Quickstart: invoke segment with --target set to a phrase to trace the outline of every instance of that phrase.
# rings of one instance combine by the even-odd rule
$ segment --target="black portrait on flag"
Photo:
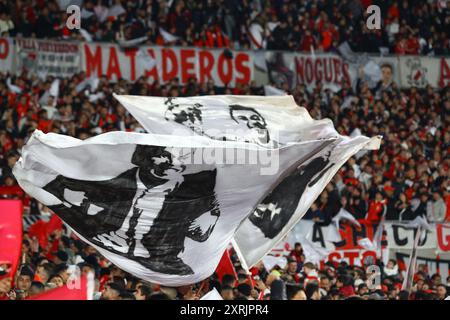
[[[164,116],[167,121],[174,121],[185,126],[186,126],[195,132],[202,134],[201,129],[199,133],[198,131],[202,124],[202,113],[201,109],[202,105],[198,103],[188,104],[175,102],[173,97],[170,97],[165,100],[164,104],[168,106]]]
[[[252,135],[256,141],[260,144],[266,145],[271,141],[266,121],[262,115],[258,111],[253,108],[241,105],[234,104],[229,106],[230,113],[230,117],[238,124],[242,123],[251,131]]]
[[[186,237],[198,242],[205,242],[212,233],[220,215],[220,210],[215,192],[216,178],[216,170],[204,170],[197,173],[184,174],[185,167],[181,165],[174,165],[173,156],[165,147],[141,145],[137,145],[131,160],[134,167],[109,180],[99,181],[91,181],[72,179],[59,175],[43,188],[60,200],[61,204],[48,206],[79,234],[94,244],[137,262],[153,271],[167,274],[186,275],[195,273],[178,255],[183,251]]]
[[[326,155],[314,158],[306,164],[298,167],[294,172],[282,180],[256,208],[254,212],[250,215],[249,219],[255,226],[261,230],[265,237],[272,239],[276,237],[291,218],[295,212],[298,206],[300,200],[307,188],[314,186],[331,167],[335,164],[330,162],[330,152]]]
[[[230,141],[241,140],[266,146],[270,143],[273,148],[277,146],[279,142],[271,140],[266,120],[255,108],[250,107],[239,104],[232,104],[227,106],[227,111],[229,115],[229,119],[233,121],[234,126],[230,125],[230,132],[224,131],[219,135],[212,135],[213,129],[210,133],[207,127],[204,127],[202,109],[204,109],[204,105],[197,103],[186,103],[177,101],[176,98],[170,97],[163,102],[167,107],[164,115],[165,121],[173,121],[187,127],[196,133],[216,140]],[[236,128],[236,124],[241,125]],[[239,133],[239,129],[244,130]],[[244,140],[242,136],[246,138]]]

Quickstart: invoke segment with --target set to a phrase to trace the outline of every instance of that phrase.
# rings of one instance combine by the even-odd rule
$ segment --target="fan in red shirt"
[[[386,208],[386,201],[387,200],[383,199],[383,196],[381,192],[377,192],[374,200],[370,201],[369,206],[367,217],[367,221],[374,223],[379,223],[384,212]]]

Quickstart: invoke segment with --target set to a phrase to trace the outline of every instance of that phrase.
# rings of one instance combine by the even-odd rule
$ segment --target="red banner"
[[[449,252],[450,250],[450,225],[448,224],[436,224],[437,238],[438,245],[440,250],[444,252]]]
[[[87,278],[83,276],[80,279],[79,283],[74,284],[74,285],[69,287],[67,284],[62,287],[54,289],[49,290],[35,296],[29,298],[26,300],[91,300],[91,298],[88,291],[89,291],[88,284],[89,282]]]
[[[28,232],[29,236],[37,238],[41,247],[45,249],[48,245],[49,236],[56,230],[62,229],[62,220],[56,215],[54,213],[48,222],[42,221],[44,220],[39,220],[35,223],[29,227]]]
[[[211,50],[196,48],[143,47],[123,49],[116,45],[110,45],[89,43],[82,46],[82,57],[83,67],[88,77],[93,76],[99,77],[105,75],[109,80],[116,81],[122,78],[133,81],[142,76],[146,77],[151,82],[156,81],[166,83],[176,77],[185,85],[192,76],[202,83],[212,79],[216,85],[222,86],[227,85],[246,84],[253,80],[253,65],[252,54],[248,52],[236,51],[226,53],[222,50]]]
[[[230,274],[233,275],[237,280],[237,275],[233,264],[230,257],[230,256],[228,248],[224,253],[215,271],[217,275],[219,280],[222,281],[222,277],[226,274]]]
[[[4,264],[6,263],[11,265],[10,273],[11,277],[15,272],[20,260],[22,240],[22,202],[19,200],[0,200],[0,264]]]

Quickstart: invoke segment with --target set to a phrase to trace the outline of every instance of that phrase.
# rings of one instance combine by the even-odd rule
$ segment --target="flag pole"
[[[416,235],[413,247],[411,252],[409,264],[407,270],[402,286],[402,290],[404,290],[408,291],[409,295],[411,295],[411,290],[413,282],[413,278],[415,273],[415,269],[417,257],[417,249],[422,232],[422,227],[420,226],[419,225]]]

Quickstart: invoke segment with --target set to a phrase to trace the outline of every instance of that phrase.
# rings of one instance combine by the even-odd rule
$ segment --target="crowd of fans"
[[[290,91],[299,105],[305,105],[314,118],[329,118],[333,120],[338,131],[345,135],[363,134],[367,136],[383,135],[383,145],[379,152],[359,153],[344,166],[313,205],[305,218],[328,224],[342,206],[358,219],[366,219],[376,224],[383,216],[388,220],[412,220],[418,216],[424,217],[430,222],[440,222],[449,221],[450,215],[449,175],[450,121],[450,92],[447,87],[439,90],[428,87],[424,89],[398,89],[387,70],[383,70],[384,78],[372,89],[363,81],[359,81],[355,91],[348,83],[336,94],[328,89],[323,90],[319,82],[312,92],[300,84]],[[143,128],[112,96],[113,92],[125,94],[152,96],[188,96],[218,94],[263,94],[263,89],[253,83],[232,88],[216,87],[212,81],[200,84],[193,79],[183,87],[177,78],[164,85],[157,83],[149,84],[142,78],[133,83],[122,80],[116,83],[109,83],[105,77],[100,78],[96,89],[82,88],[78,85],[86,78],[82,72],[59,82],[59,97],[52,97],[49,92],[54,80],[51,76],[43,80],[24,72],[15,78],[0,74],[0,194],[24,197],[31,214],[40,214],[36,201],[26,197],[16,183],[11,170],[20,155],[20,148],[35,129],[50,132],[66,134],[82,139],[107,131],[120,130],[143,132]],[[9,90],[12,80],[23,91],[19,93]],[[390,69],[386,65],[381,69]]]
[[[29,237],[25,232],[23,243],[21,265],[11,286],[11,279],[0,276],[0,300],[18,300],[34,298],[46,291],[61,287],[70,281],[78,281],[73,277],[86,276],[90,273],[95,273],[94,300],[198,300],[211,290],[216,289],[224,300],[401,300],[442,300],[447,297],[450,287],[450,276],[443,280],[439,274],[429,274],[426,265],[419,265],[411,291],[402,290],[402,277],[395,260],[390,260],[386,266],[380,265],[381,275],[381,283],[375,284],[363,267],[351,266],[345,263],[327,263],[321,268],[310,262],[306,262],[301,245],[298,242],[288,256],[286,265],[283,269],[277,265],[268,271],[262,262],[251,269],[249,275],[242,269],[236,257],[232,254],[236,273],[222,274],[220,280],[216,273],[200,283],[174,288],[141,281],[111,264],[92,247],[73,237],[69,237],[59,229],[50,235],[47,248],[42,248],[36,238]],[[78,268],[75,272],[74,265]]]
[[[92,0],[76,1],[54,0],[0,0],[0,35],[45,38],[75,38],[84,40],[125,42],[138,39],[140,43],[187,45],[205,47],[231,47],[235,49],[262,49],[308,51],[312,50],[333,51],[346,40],[354,51],[379,53],[382,47],[387,52],[402,54],[427,54],[444,55],[449,53],[450,5],[448,1],[394,0],[299,0],[213,0],[209,1],[155,0]],[[69,16],[64,9],[69,2],[81,4],[81,31],[69,30],[66,23]],[[365,9],[372,4],[380,7],[381,29],[370,29],[366,26],[369,15]]]
[[[331,118],[340,134],[383,135],[382,148],[377,152],[361,153],[349,160],[322,193],[304,218],[328,225],[342,206],[359,219],[366,219],[376,224],[384,217],[389,220],[411,220],[420,215],[430,222],[449,222],[449,197],[450,89],[417,88],[399,89],[393,81],[388,66],[383,66],[383,79],[372,89],[361,78],[354,89],[347,83],[337,92],[322,88],[319,82],[312,91],[300,84],[293,89],[283,88],[293,95],[298,105],[304,105],[314,118]],[[237,277],[225,276],[219,281],[214,276],[200,284],[179,288],[168,288],[143,283],[110,264],[91,247],[65,232],[57,231],[50,236],[45,248],[34,237],[24,234],[22,265],[14,282],[16,288],[11,291],[4,278],[0,283],[0,297],[11,299],[21,299],[52,287],[63,285],[69,276],[68,265],[77,264],[83,272],[94,271],[97,276],[97,299],[197,299],[214,287],[227,299],[408,299],[444,299],[450,281],[427,273],[426,266],[421,266],[415,276],[412,292],[401,292],[402,277],[394,260],[384,267],[379,261],[384,274],[381,287],[369,289],[365,281],[367,276],[363,268],[344,264],[328,264],[320,269],[309,262],[305,263],[301,247],[297,244],[286,267],[267,271],[261,263],[252,270],[252,276],[247,275],[236,260]],[[103,76],[95,88],[88,86],[82,89],[79,85],[87,78],[84,73],[75,74],[71,79],[60,79],[58,98],[49,94],[54,80],[51,76],[43,80],[27,72],[17,76],[0,74],[0,194],[5,198],[22,198],[25,206],[25,215],[50,215],[50,210],[26,196],[17,184],[11,170],[20,155],[21,148],[35,129],[69,135],[82,139],[108,131],[121,130],[140,132],[144,131],[137,121],[112,97],[112,93],[161,96],[185,96],[219,94],[264,94],[264,89],[252,83],[231,88],[216,87],[212,81],[201,84],[192,79],[188,84],[182,86],[177,78],[165,84],[156,83],[150,84],[142,77],[133,83],[122,80],[112,84]],[[12,83],[20,88],[21,93],[9,89]]]
[[[346,40],[355,51],[378,51],[381,46],[400,54],[448,54],[449,1],[444,8],[440,2],[410,1],[225,1],[137,1],[82,1],[82,28],[88,33],[68,32],[65,26],[67,14],[59,8],[59,1],[0,1],[0,35],[17,35],[42,38],[81,38],[89,36],[98,41],[123,41],[146,37],[145,44],[167,44],[165,30],[177,38],[170,41],[175,44],[212,47],[229,46],[240,49],[250,47],[287,50],[333,50]],[[450,91],[448,87],[437,89],[431,87],[400,89],[392,79],[392,68],[386,64],[382,69],[382,80],[373,87],[361,77],[355,85],[345,82],[337,93],[324,88],[319,81],[312,90],[301,83],[290,89],[287,83],[281,84],[279,88],[293,95],[298,105],[305,106],[313,118],[331,118],[340,134],[348,135],[384,136],[379,152],[359,153],[347,162],[311,207],[305,217],[327,226],[340,209],[344,208],[357,218],[378,224],[382,219],[402,221],[423,217],[430,223],[450,221],[450,187],[448,183],[450,168]],[[78,265],[83,275],[93,271],[96,276],[96,299],[118,300],[135,299],[198,299],[213,288],[217,289],[224,299],[423,299],[445,299],[450,285],[450,278],[443,279],[437,274],[429,274],[425,265],[419,265],[410,293],[401,290],[402,276],[394,259],[385,265],[378,261],[382,271],[382,283],[374,288],[368,288],[366,269],[344,263],[328,263],[320,267],[306,261],[300,244],[296,244],[284,269],[277,266],[268,271],[261,262],[247,275],[233,254],[236,275],[213,276],[198,284],[177,288],[170,288],[142,282],[111,264],[92,247],[82,242],[65,229],[59,229],[50,234],[44,245],[25,230],[23,243],[21,265],[13,280],[4,277],[6,265],[0,265],[0,299],[24,299],[49,289],[64,285],[70,277],[71,265]],[[44,79],[25,72],[16,76],[0,73],[0,198],[22,198],[25,216],[50,216],[50,210],[25,194],[18,185],[11,170],[20,156],[21,148],[35,129],[69,135],[83,140],[104,132],[118,130],[145,132],[139,123],[113,98],[112,93],[166,97],[224,94],[263,95],[265,90],[253,82],[235,87],[217,87],[212,80],[200,84],[193,78],[183,86],[176,77],[166,84],[156,83],[149,84],[144,77],[132,83],[125,80],[112,83],[102,76],[96,85],[79,86],[87,79],[83,72],[66,79],[60,79],[57,96],[52,96],[55,78],[49,76]],[[364,8],[373,3],[381,6],[383,29],[371,31],[366,28]]]

